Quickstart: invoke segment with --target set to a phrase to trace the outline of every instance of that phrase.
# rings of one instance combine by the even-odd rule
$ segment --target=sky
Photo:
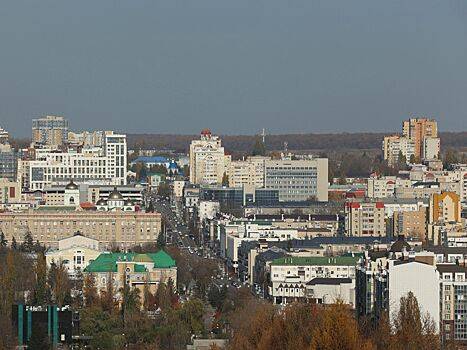
[[[102,0],[2,0],[0,11],[0,125],[16,137],[30,137],[32,118],[48,114],[66,116],[73,130],[113,129],[130,133],[161,133],[194,134],[207,127],[219,134],[256,134],[264,127],[267,133],[393,131],[400,130],[401,121],[407,117],[426,116],[437,118],[440,130],[465,131],[467,127],[467,1],[463,0]]]

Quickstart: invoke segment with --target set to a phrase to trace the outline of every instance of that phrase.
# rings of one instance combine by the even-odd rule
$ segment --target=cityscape
[[[1,309],[2,347],[37,349],[56,348],[85,349],[339,349],[451,349],[467,346],[467,155],[464,149],[442,149],[436,120],[419,116],[402,121],[401,133],[384,135],[376,154],[360,152],[362,160],[343,151],[341,157],[320,152],[293,151],[285,142],[283,149],[270,149],[265,130],[254,137],[249,151],[239,154],[225,148],[220,137],[207,128],[187,144],[184,152],[144,147],[136,139],[129,145],[126,133],[113,131],[74,131],[66,117],[48,115],[33,119],[30,143],[22,144],[2,128],[0,135],[0,177]],[[367,175],[351,176],[353,163]],[[355,157],[347,164],[343,159]],[[286,331],[290,321],[294,328]]]
[[[467,350],[467,0],[169,0],[104,0],[56,1],[6,0],[1,2],[0,25],[0,350]]]

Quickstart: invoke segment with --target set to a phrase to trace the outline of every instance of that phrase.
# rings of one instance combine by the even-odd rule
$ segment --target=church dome
[[[122,195],[117,189],[115,186],[114,189],[110,194],[108,198],[110,200],[122,200],[124,199]]]

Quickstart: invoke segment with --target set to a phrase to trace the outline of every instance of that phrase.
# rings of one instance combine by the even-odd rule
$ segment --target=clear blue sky
[[[467,130],[467,0],[114,0],[2,0],[0,12],[0,124],[16,136],[30,136],[31,118],[45,114],[65,115],[73,129],[115,129],[129,132],[194,133],[207,126],[217,133],[254,134],[264,127],[271,133],[294,132],[387,131],[399,130],[401,120],[411,115],[425,115],[437,117],[441,130]]]

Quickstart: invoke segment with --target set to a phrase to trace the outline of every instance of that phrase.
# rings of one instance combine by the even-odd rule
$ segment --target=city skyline
[[[467,103],[463,97],[467,81],[467,73],[463,67],[467,57],[466,29],[467,5],[458,0],[441,2],[426,0],[384,2],[310,1],[260,1],[254,4],[243,0],[233,2],[204,0],[195,4],[154,2],[118,3],[107,1],[64,4],[47,1],[30,11],[30,1],[9,2],[0,16],[0,38],[3,44],[0,90],[1,101],[0,118],[2,126],[18,138],[28,136],[30,119],[45,114],[64,115],[73,129],[105,129],[110,123],[114,129],[132,133],[156,133],[197,134],[201,128],[208,127],[220,134],[253,134],[266,127],[269,133],[382,131],[387,132],[398,130],[400,120],[415,116],[437,118],[442,130],[467,130]]]

